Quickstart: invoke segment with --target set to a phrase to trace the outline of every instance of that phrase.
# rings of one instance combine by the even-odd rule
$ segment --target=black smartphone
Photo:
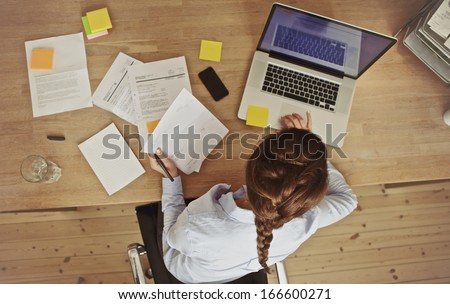
[[[211,95],[215,101],[218,101],[229,94],[229,92],[217,74],[212,67],[209,67],[199,73],[199,77]]]

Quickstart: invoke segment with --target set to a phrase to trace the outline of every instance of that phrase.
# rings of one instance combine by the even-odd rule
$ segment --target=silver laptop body
[[[239,118],[245,120],[249,104],[269,108],[269,126],[276,129],[280,127],[279,117],[287,114],[298,113],[306,118],[306,111],[311,112],[313,132],[320,136],[325,143],[332,146],[341,147],[346,132],[357,78],[365,71],[396,42],[395,38],[387,36],[315,14],[277,3],[273,6],[254,56],[238,113]]]

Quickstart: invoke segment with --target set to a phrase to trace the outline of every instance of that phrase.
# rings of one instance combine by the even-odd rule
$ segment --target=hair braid
[[[273,228],[267,224],[267,220],[262,219],[256,216],[255,222],[257,233],[257,247],[258,259],[260,264],[268,274],[269,272],[269,268],[267,264],[268,256],[268,252],[273,236],[272,232]]]
[[[286,223],[303,214],[319,203],[326,193],[328,180],[325,146],[317,136],[305,130],[295,129],[289,129],[277,134],[270,134],[254,151],[247,165],[246,171],[247,191],[249,201],[255,216],[255,223],[257,235],[257,251],[259,263],[269,273],[269,268],[267,262],[269,258],[269,250],[273,237],[273,230],[280,228]]]

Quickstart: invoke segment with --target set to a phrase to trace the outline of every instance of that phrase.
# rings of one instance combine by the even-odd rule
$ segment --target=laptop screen
[[[274,4],[258,46],[258,50],[279,54],[329,70],[337,71],[351,78],[357,78],[364,72],[396,42],[395,38],[387,36],[304,11],[280,5]]]

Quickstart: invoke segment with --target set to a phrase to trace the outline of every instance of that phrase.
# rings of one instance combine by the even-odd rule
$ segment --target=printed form
[[[132,98],[134,106],[139,133],[144,142],[148,137],[153,131],[161,118],[178,95],[183,88],[191,92],[191,87],[185,57],[182,56],[174,58],[142,64],[129,66],[128,71]]]
[[[111,112],[137,126],[137,118],[135,113],[135,109],[131,94],[130,84],[128,74],[128,67],[141,64],[141,62],[121,52],[120,52],[92,96],[94,105]]]
[[[73,34],[30,41],[25,42],[28,72],[32,104],[33,116],[36,117],[69,111],[92,106],[91,90],[88,73],[84,40],[82,33]],[[51,69],[47,70],[37,70],[31,68],[33,49],[53,49],[54,53],[53,63]]]

